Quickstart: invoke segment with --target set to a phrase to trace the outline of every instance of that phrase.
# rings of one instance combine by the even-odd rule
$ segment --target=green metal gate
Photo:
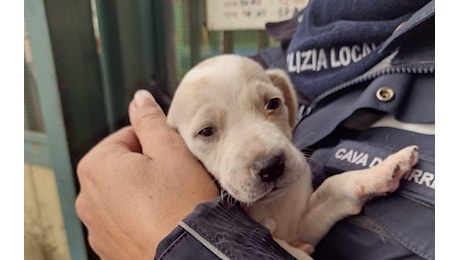
[[[58,0],[25,0],[25,21],[32,59],[24,61],[25,120],[24,149],[25,163],[49,167],[53,170],[56,180],[69,251],[71,259],[98,259],[87,246],[85,231],[75,213],[74,203],[78,188],[75,173],[76,166],[81,157],[98,141],[111,132],[128,123],[127,108],[133,94],[140,87],[165,97],[164,108],[167,109],[167,98],[171,96],[181,78],[190,67],[205,58],[222,53],[256,54],[258,49],[279,44],[261,30],[241,31],[208,31],[206,25],[205,0]]]

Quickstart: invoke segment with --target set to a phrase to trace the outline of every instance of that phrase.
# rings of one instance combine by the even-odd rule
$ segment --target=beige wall
[[[70,259],[64,224],[62,216],[54,173],[51,169],[24,163],[24,260],[63,260]]]

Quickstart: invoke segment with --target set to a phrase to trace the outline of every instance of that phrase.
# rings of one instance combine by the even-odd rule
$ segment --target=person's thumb
[[[154,156],[155,148],[161,147],[165,140],[170,140],[175,138],[175,132],[166,124],[166,117],[163,111],[152,95],[147,90],[142,89],[135,91],[134,97],[129,106],[129,119],[138,137],[142,147],[143,153],[150,156]]]

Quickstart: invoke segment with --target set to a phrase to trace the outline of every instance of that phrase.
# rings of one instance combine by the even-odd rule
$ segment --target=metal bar
[[[185,2],[188,10],[188,26],[190,38],[190,61],[191,59],[190,65],[191,67],[195,65],[199,62],[201,57],[200,53],[201,45],[201,34],[200,13],[200,9],[201,5],[199,0],[190,0]]]
[[[116,93],[123,89],[123,84],[124,80],[121,65],[119,35],[117,24],[116,11],[116,5],[114,1],[110,0],[98,0],[94,2],[97,15],[97,20],[99,31],[99,47],[101,69],[104,95],[105,107],[107,114],[107,119],[110,133],[117,128],[116,121],[118,120],[119,108],[122,107],[119,100],[116,97]]]
[[[120,45],[120,51],[122,72],[124,77],[123,88],[124,92],[117,93],[117,99],[121,100],[119,109],[123,109],[123,111],[127,111],[127,106],[137,88],[146,88],[148,85],[149,79],[151,72],[146,75],[147,66],[145,61],[151,58],[146,55],[144,46],[148,44],[144,32],[146,31],[144,22],[141,16],[141,4],[142,0],[134,0],[130,1],[122,0],[116,0],[117,10],[117,18],[115,23],[119,31],[119,36],[118,40]]]
[[[104,95],[99,57],[96,46],[96,41],[93,26],[92,13],[90,1],[60,0],[44,0],[46,10],[55,67],[62,107],[65,116],[64,121],[72,166],[75,168],[80,159],[94,144],[109,133],[104,100]]]
[[[135,91],[140,88],[146,88],[155,93],[158,85],[162,87],[162,91],[167,91],[169,83],[174,81],[170,77],[171,73],[175,73],[175,64],[174,57],[168,59],[168,51],[174,47],[166,47],[167,38],[174,36],[167,27],[169,23],[167,17],[165,6],[167,6],[169,1],[158,1],[136,0],[129,1],[121,0],[95,0],[100,32],[101,54],[101,60],[106,96],[110,108],[109,112],[114,122],[115,129],[128,123],[127,116],[127,107]],[[156,80],[159,84],[153,85],[151,80]]]
[[[224,31],[223,34],[223,53],[233,53],[234,49],[233,34],[233,32],[231,31]]]
[[[178,82],[176,70],[177,71],[175,51],[175,38],[174,31],[173,10],[173,1],[165,0],[153,1],[151,13],[152,19],[152,27],[153,43],[152,48],[154,51],[153,55],[154,57],[154,80],[158,82],[161,87],[166,91],[168,95],[172,96],[176,88]]]

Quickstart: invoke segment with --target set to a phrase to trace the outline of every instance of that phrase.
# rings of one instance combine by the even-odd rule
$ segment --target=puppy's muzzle
[[[254,173],[254,177],[259,178],[263,182],[272,182],[276,180],[283,175],[285,167],[285,160],[283,154],[278,154],[271,156],[262,158],[254,161],[251,168],[251,172]]]

